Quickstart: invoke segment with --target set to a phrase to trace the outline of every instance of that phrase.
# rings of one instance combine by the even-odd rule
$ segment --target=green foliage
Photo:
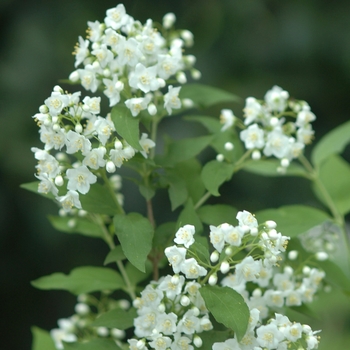
[[[130,110],[125,106],[121,105],[117,105],[112,108],[111,113],[111,118],[118,133],[126,140],[129,145],[138,150],[142,152],[142,148],[139,142],[139,118],[132,116]]]
[[[350,142],[350,121],[347,121],[336,128],[327,133],[324,137],[320,139],[314,148],[311,155],[311,159],[313,163],[316,167],[320,166],[327,158],[333,155],[342,153],[347,144]]]
[[[50,193],[47,194],[43,193],[39,193],[38,190],[38,186],[40,182],[38,181],[28,183],[22,184],[21,183],[20,187],[29,191],[40,195],[48,199],[54,199],[54,196]]]
[[[282,173],[277,171],[277,168],[280,167],[280,161],[275,159],[265,159],[263,160],[251,160],[245,163],[243,167],[243,170],[259,175],[266,176],[295,176],[308,177],[307,171],[301,166],[297,163],[293,162],[285,169],[286,171]]]
[[[31,330],[33,338],[32,346],[32,350],[56,350],[56,348],[52,339],[50,335],[47,331],[43,330],[38,327],[32,327]]]
[[[221,89],[213,87],[200,84],[187,84],[182,87],[180,93],[180,98],[189,98],[197,105],[204,108],[209,107],[216,104],[226,102],[237,102],[241,100],[238,97]]]
[[[327,193],[326,193],[319,188],[313,187],[314,191],[319,199],[327,205],[329,204],[328,194],[339,212],[344,215],[350,212],[350,165],[341,157],[337,155],[331,155],[323,161],[319,168],[319,178]]]
[[[224,324],[228,328],[232,329],[235,333],[237,340],[240,341],[245,334],[248,325],[250,314],[249,309],[241,295],[231,288],[227,287],[212,286],[206,285],[199,290],[203,298],[208,309],[213,315],[217,322]]]
[[[106,339],[95,339],[87,343],[68,343],[64,342],[64,350],[115,350],[120,349],[115,343],[114,341]]]
[[[326,275],[326,281],[332,285],[339,288],[349,296],[350,296],[350,276],[346,275],[339,266],[338,266],[333,262],[329,260],[326,261],[318,262],[318,264],[321,268],[321,269],[325,271]]]
[[[167,175],[166,180],[168,181],[169,187],[168,191],[171,204],[171,208],[173,211],[179,207],[181,205],[185,203],[188,197],[188,193],[186,183],[184,179],[175,173],[170,170]]]
[[[191,245],[189,250],[187,251],[188,257],[194,257],[198,262],[203,264],[206,265],[211,265],[210,261],[209,256],[208,244],[205,244],[205,242],[202,243],[198,237],[197,237],[195,242]]]
[[[203,226],[201,221],[197,214],[193,204],[193,200],[189,199],[186,204],[184,208],[181,212],[178,218],[177,224],[177,228],[181,227],[187,224],[195,225],[196,233],[201,233],[203,230]]]
[[[212,350],[212,345],[216,342],[224,342],[228,339],[233,337],[232,331],[228,330],[224,331],[220,331],[212,330],[211,331],[207,331],[200,334],[203,344],[201,348],[199,349],[204,350]]]
[[[126,259],[126,257],[122,249],[121,245],[119,245],[117,246],[109,252],[105,259],[104,264],[104,265],[111,264],[109,263],[120,261]]]
[[[50,290],[52,289],[57,290],[65,290],[77,295],[96,291],[111,290],[117,290],[123,288],[124,282],[120,275],[114,270],[109,268],[85,266],[86,267],[79,267],[72,270],[68,276],[62,273],[55,273],[40,278],[31,282],[33,286],[39,289]]]
[[[134,318],[138,316],[135,309],[131,309],[127,311],[120,309],[113,309],[109,311],[100,315],[92,324],[92,326],[101,327],[113,328],[117,328],[123,330],[125,330],[132,327],[133,325]]]
[[[330,219],[329,215],[323,211],[318,209],[307,206],[301,205],[292,205],[288,206],[283,206],[277,209],[268,209],[259,211],[255,215],[258,221],[258,222],[262,223],[272,218],[277,224],[277,228],[283,235],[291,237],[295,237],[324,222]]]
[[[234,166],[235,165],[223,162],[218,162],[217,160],[213,160],[205,164],[203,168],[201,176],[205,187],[211,194],[215,196],[219,196],[220,194],[218,191],[219,188],[224,182],[229,180],[232,176],[234,172]]]
[[[174,141],[169,144],[166,154],[163,156],[158,156],[156,160],[158,164],[165,166],[173,166],[177,163],[185,161],[190,159],[196,156],[207,147],[210,143],[213,137],[211,136],[199,136],[201,137],[183,139]]]
[[[127,215],[121,214],[115,215],[113,220],[115,228],[115,232],[121,244],[124,254],[131,263],[141,271],[145,273],[145,263],[152,246],[152,242],[154,230],[148,219],[137,213],[130,213]]]
[[[208,225],[212,225],[217,226],[223,223],[228,223],[234,225],[238,224],[236,219],[237,211],[234,207],[227,205],[219,204],[214,205],[206,205],[201,207],[197,212],[202,222]]]
[[[89,212],[94,213],[110,215],[113,215],[119,212],[120,210],[116,203],[111,194],[106,187],[100,184],[96,183],[91,186],[89,192],[85,195],[80,195],[80,201],[83,209]]]
[[[53,216],[51,215],[48,217],[53,227],[58,230],[62,232],[69,233],[78,233],[90,237],[99,238],[103,238],[103,231],[99,225],[94,223],[90,220],[86,218],[76,217],[69,217]]]

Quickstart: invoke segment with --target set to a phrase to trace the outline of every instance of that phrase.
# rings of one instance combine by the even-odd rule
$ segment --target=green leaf
[[[335,155],[331,155],[321,163],[319,170],[319,178],[321,182],[332,199],[339,212],[344,215],[350,212],[350,165],[342,157]],[[313,185],[313,190],[320,200],[329,208],[329,204],[324,196],[320,190]]]
[[[111,113],[111,118],[114,124],[117,133],[125,139],[129,145],[138,150],[141,151],[143,150],[139,142],[139,118],[133,117],[129,109],[125,106],[121,105],[117,105],[112,108]]]
[[[192,158],[186,161],[178,163],[172,168],[167,170],[167,174],[171,174],[180,178],[184,180],[186,184],[188,195],[192,199],[194,203],[198,202],[205,192],[205,188],[203,183],[201,179],[201,174],[202,168],[200,162],[196,158]]]
[[[232,225],[236,225],[237,223],[236,216],[238,211],[234,207],[227,205],[219,204],[214,205],[206,205],[199,208],[197,212],[202,222],[208,225],[212,225],[217,226],[223,223],[228,223]]]
[[[90,326],[98,327],[117,328],[123,330],[133,327],[133,322],[137,315],[136,310],[133,308],[128,311],[120,309],[114,309],[100,315]]]
[[[207,285],[199,289],[200,293],[202,296],[208,309],[212,314],[217,322],[224,324],[228,328],[234,330],[237,340],[240,341],[245,334],[248,326],[250,314],[249,309],[241,295],[231,288],[227,287],[211,286]]]
[[[312,152],[311,157],[312,162],[316,166],[320,166],[322,162],[332,155],[342,153],[344,149],[350,141],[350,121],[347,121],[329,132],[323,137],[318,142],[315,146]]]
[[[321,210],[311,207],[302,205],[292,205],[288,206],[284,206],[277,209],[268,209],[257,212],[255,215],[257,219],[260,224],[268,220],[274,220],[277,224],[277,228],[282,234],[286,236],[295,237],[326,221],[330,219],[329,215],[325,212]]]
[[[145,264],[145,266],[146,272],[142,272],[129,262],[125,264],[125,270],[128,277],[132,286],[136,287],[139,283],[140,282],[146,279],[153,271],[152,263],[148,260],[147,260]]]
[[[232,331],[228,330],[223,331],[211,330],[200,333],[200,338],[202,339],[203,343],[203,344],[200,349],[203,350],[212,350],[212,345],[217,342],[224,342],[228,339],[233,338],[233,336]]]
[[[188,98],[192,100],[196,104],[200,106],[205,108],[219,103],[230,102],[239,102],[240,98],[235,95],[221,89],[205,85],[199,84],[187,84],[182,87],[179,95],[181,99]]]
[[[216,118],[208,116],[203,116],[189,115],[191,116],[187,116],[183,117],[184,120],[189,121],[197,122],[203,125],[209,132],[214,134],[216,133],[220,133],[221,128],[222,126],[218,118]]]
[[[49,215],[49,220],[55,229],[67,233],[78,233],[87,236],[97,238],[103,238],[103,232],[99,225],[96,224],[85,218],[77,217],[69,217],[53,216]]]
[[[38,327],[32,327],[31,330],[33,338],[32,346],[31,350],[56,350],[56,348],[53,340],[48,332]]]
[[[169,173],[166,177],[167,180],[169,184],[169,188],[168,191],[171,204],[172,211],[173,211],[181,205],[186,202],[186,201],[188,197],[188,193],[185,180],[178,176],[169,172],[167,173]]]
[[[168,147],[167,153],[165,155],[157,157],[157,163],[158,163],[164,166],[172,166],[179,162],[185,161],[196,156],[209,145],[213,137],[211,135],[207,136],[199,136],[201,137],[183,139],[171,142]]]
[[[203,226],[194,208],[193,202],[192,199],[189,199],[186,204],[184,208],[181,212],[178,218],[177,225],[177,229],[187,224],[193,225],[195,226],[195,230],[197,234],[202,232],[203,230]]]
[[[84,210],[93,213],[104,214],[109,215],[113,215],[119,212],[119,208],[112,197],[111,194],[106,187],[100,184],[96,183],[90,187],[89,192],[85,195],[80,194],[79,197],[81,203]]]
[[[31,192],[33,192],[42,196],[48,199],[54,200],[55,198],[53,194],[51,193],[46,194],[44,193],[39,193],[38,190],[38,186],[40,182],[39,181],[35,181],[33,182],[22,184],[21,183],[20,188],[22,188]]]
[[[190,247],[187,251],[188,257],[193,257],[200,263],[206,264],[207,265],[211,265],[209,254],[208,245],[203,245],[200,241],[197,236],[195,241]]]
[[[115,350],[120,349],[113,340],[103,339],[95,339],[87,343],[70,343],[64,342],[64,350]]]
[[[105,265],[109,264],[110,263],[120,261],[126,259],[125,255],[122,250],[122,247],[119,245],[114,248],[114,249],[110,251],[105,259],[104,264]]]
[[[155,191],[152,187],[144,185],[145,184],[140,184],[139,186],[139,190],[142,196],[147,200],[149,200],[154,197],[155,193]]]
[[[40,278],[31,282],[33,286],[39,289],[48,290],[54,289],[55,290],[65,290],[77,295],[96,291],[111,290],[115,290],[123,288],[124,284],[122,277],[114,270],[109,268],[85,266],[83,267],[79,267],[72,270],[68,276],[62,273],[56,273],[46,276]]]
[[[232,177],[234,170],[234,165],[223,162],[218,162],[217,160],[213,160],[205,164],[202,171],[201,177],[203,181],[205,187],[212,195],[216,196],[220,196],[220,193],[218,191],[219,187],[226,181],[227,181]]]
[[[294,162],[290,164],[285,173],[281,173],[276,170],[280,167],[280,161],[273,159],[263,159],[261,160],[251,160],[245,163],[242,169],[249,172],[264,176],[270,176],[274,177],[281,176],[295,176],[308,177],[308,173],[298,164]]]
[[[173,240],[176,230],[176,223],[174,222],[168,222],[160,225],[156,228],[155,233],[153,239],[153,247],[158,249],[163,252],[166,247],[172,244],[169,243]]]
[[[318,265],[323,269],[326,274],[325,280],[335,286],[340,288],[346,293],[350,295],[350,276],[345,275],[341,268],[331,261],[327,259],[327,261],[318,262]]]
[[[137,268],[141,271],[145,273],[145,263],[148,255],[152,247],[152,242],[154,230],[148,219],[137,213],[131,213],[127,215],[117,214],[113,220],[116,234],[121,244],[124,253],[128,260]]]

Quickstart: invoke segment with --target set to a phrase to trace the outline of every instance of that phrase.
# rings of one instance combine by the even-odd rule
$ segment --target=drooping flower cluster
[[[134,321],[136,338],[128,340],[131,349],[185,349],[192,350],[194,345],[198,348],[202,343],[199,333],[211,329],[210,314],[199,291],[205,285],[220,285],[232,288],[242,295],[250,310],[250,321],[245,335],[240,342],[235,338],[229,339],[222,343],[214,343],[213,350],[230,349],[286,349],[291,346],[302,346],[306,349],[317,349],[318,339],[309,326],[291,322],[287,317],[274,311],[282,310],[283,306],[299,306],[303,303],[311,301],[324,276],[324,272],[313,268],[304,267],[302,274],[294,274],[293,267],[285,266],[283,272],[277,273],[289,239],[276,231],[276,222],[268,221],[260,225],[252,214],[246,211],[237,213],[238,225],[234,226],[226,223],[217,226],[210,226],[209,238],[214,250],[210,256],[211,264],[198,258],[195,235],[195,228],[191,225],[185,225],[177,231],[174,240],[176,244],[165,249],[165,254],[175,274],[162,277],[159,281],[149,284],[134,303],[139,315]],[[254,284],[258,286],[254,289],[250,288]]]
[[[173,25],[176,19],[173,14],[166,14],[163,19],[163,27],[160,32],[154,25],[152,20],[148,19],[144,25],[127,14],[123,4],[119,4],[114,8],[107,10],[104,22],[88,22],[88,37],[84,40],[81,36],[75,50],[75,67],[84,66],[71,73],[70,78],[71,82],[79,82],[88,91],[95,92],[100,88],[107,97],[111,107],[121,102],[129,108],[133,116],[137,116],[141,111],[146,110],[153,116],[161,109],[161,114],[172,114],[172,110],[180,108],[181,104],[179,97],[180,87],[174,87],[172,83],[166,84],[170,78],[182,84],[187,81],[185,71],[190,70],[194,78],[199,77],[199,72],[193,68],[195,56],[183,54],[184,47],[193,45],[193,34],[187,30],[175,31]]]
[[[259,100],[253,97],[248,97],[243,110],[244,114],[244,129],[240,133],[240,138],[244,143],[246,149],[251,150],[253,159],[260,159],[262,154],[267,157],[273,156],[281,161],[281,167],[278,169],[282,172],[287,168],[292,160],[299,157],[303,152],[305,146],[311,143],[314,132],[311,124],[316,118],[309,105],[304,101],[293,100],[289,98],[289,93],[278,86],[275,86],[266,93],[264,100]],[[226,109],[221,112],[222,131],[226,130],[234,124],[236,118],[231,111]]]

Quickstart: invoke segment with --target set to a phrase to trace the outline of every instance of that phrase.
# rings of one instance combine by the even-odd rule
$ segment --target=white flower
[[[150,342],[149,343],[150,346],[156,350],[165,350],[169,348],[172,342],[172,340],[168,337],[164,337],[163,335],[159,334],[155,335],[157,336],[152,336],[152,339],[154,339]]]
[[[64,107],[68,106],[69,101],[69,97],[66,95],[64,95],[59,92],[54,91],[51,93],[51,97],[48,98],[44,101],[46,106],[49,108],[49,114],[52,116],[57,116],[60,114]]]
[[[177,109],[181,108],[181,102],[178,96],[180,91],[181,87],[176,87],[174,88],[171,84],[168,88],[168,93],[164,95],[164,107],[167,111],[170,116],[172,113],[172,109]]]
[[[147,109],[148,104],[150,101],[151,100],[147,97],[141,97],[139,98],[132,98],[125,101],[125,104],[130,111],[133,117],[135,117],[143,110]]]
[[[97,89],[99,85],[99,81],[96,76],[96,73],[92,65],[87,65],[86,64],[85,69],[78,69],[77,71],[79,75],[80,81],[81,79],[81,84],[86,90],[90,90],[92,92],[96,92]]]
[[[277,158],[281,159],[285,157],[289,154],[290,146],[289,138],[285,135],[284,135],[280,129],[276,129],[271,132],[268,133],[265,147],[263,151],[266,156],[270,156],[273,155]]]
[[[265,94],[265,101],[267,105],[267,106],[271,111],[275,111],[280,112],[284,111],[287,105],[287,101],[289,97],[289,93],[278,86],[275,86]]]
[[[56,198],[57,201],[60,202],[64,210],[68,212],[74,207],[79,208],[77,209],[82,209],[81,202],[80,204],[79,196],[78,192],[69,190],[65,196],[57,197]]]
[[[315,114],[311,112],[309,107],[305,107],[298,113],[295,125],[302,128],[303,127],[316,119],[316,118]]]
[[[260,346],[269,349],[276,349],[280,341],[282,341],[284,338],[283,334],[280,332],[276,325],[272,324],[271,324],[264,326],[260,326],[257,330],[257,340]]]
[[[57,196],[58,192],[58,190],[55,185],[52,179],[52,178],[49,177],[47,173],[42,173],[39,175],[35,175],[40,181],[40,183],[38,185],[38,192],[41,193],[47,194],[50,192],[55,196]]]
[[[98,147],[100,148],[95,148],[90,151],[85,157],[83,160],[83,165],[89,166],[91,168],[96,170],[100,168],[100,167],[104,167],[106,163],[106,161],[104,158],[105,152],[106,154],[106,149],[103,147]]]
[[[186,259],[181,265],[181,272],[185,274],[186,278],[191,279],[195,279],[201,276],[205,276],[207,274],[207,270],[198,264],[196,260],[193,258],[189,258],[191,259]]]
[[[157,307],[160,303],[163,297],[163,294],[161,290],[155,289],[150,285],[147,285],[145,289],[141,292],[141,298],[144,306],[153,308]]]
[[[123,4],[118,4],[115,8],[109,9],[106,12],[106,16],[104,20],[105,23],[107,27],[110,27],[116,30],[120,29],[122,26],[126,24],[130,16],[126,14],[126,12],[125,8]]]
[[[175,74],[178,70],[182,68],[181,61],[181,56],[177,55],[158,55],[157,73],[159,77],[166,80],[167,79],[171,76]]]
[[[173,278],[173,276],[167,275],[161,282],[158,287],[158,289],[165,292],[167,297],[171,300],[174,300],[176,296],[180,295],[185,280],[183,276],[178,276],[178,280],[177,283],[174,283]]]
[[[119,84],[118,77],[115,73],[112,80],[105,78],[104,77],[103,82],[106,88],[103,93],[109,98],[110,102],[109,106],[111,107],[117,104],[120,100],[120,91],[121,91],[123,87],[122,83]]]
[[[236,268],[236,273],[239,279],[241,276],[246,281],[255,281],[258,274],[259,274],[260,270],[260,266],[259,262],[254,260],[251,256],[247,256],[249,257],[244,258],[240,263],[235,266]]]
[[[187,248],[194,243],[195,239],[194,241],[195,227],[192,225],[186,225],[178,229],[177,233],[176,231],[174,242],[178,244],[182,244]]]
[[[238,212],[236,216],[236,218],[239,222],[239,225],[243,227],[253,228],[257,228],[258,227],[258,223],[255,217],[249,212],[244,210],[243,212],[241,211]]]
[[[135,68],[134,72],[130,75],[129,81],[129,85],[135,89],[139,89],[145,93],[147,93],[150,91],[154,91],[158,89],[159,87],[159,83],[157,79],[156,78],[157,70],[157,66],[154,66],[146,68],[143,64],[139,63],[138,63]]]
[[[142,56],[142,53],[139,48],[138,49],[139,44],[137,40],[133,38],[130,38],[123,43],[121,43],[120,48],[118,52],[117,62],[122,66],[129,65],[130,67],[134,67],[139,61]]]
[[[156,329],[160,332],[166,335],[173,335],[176,331],[177,327],[176,322],[177,324],[177,315],[171,312],[170,314],[164,313],[160,314],[157,320]]]
[[[224,233],[221,227],[221,225],[217,227],[210,225],[210,235],[209,233],[210,241],[211,243],[218,252],[221,253],[225,243],[224,237]]]
[[[86,194],[90,189],[90,185],[96,182],[97,181],[97,177],[89,171],[87,167],[84,165],[74,169],[68,169],[66,173],[68,180],[67,188],[70,190],[75,191],[75,190],[81,192],[79,193]]]
[[[244,234],[244,230],[240,227],[239,226],[233,227],[232,225],[224,224],[225,225],[221,225],[222,230],[224,234],[225,243],[226,242],[232,246],[240,246],[241,244],[241,239],[243,238]]]
[[[102,145],[105,145],[115,129],[113,122],[109,119],[100,117],[97,117],[97,119],[94,123],[94,128]]]
[[[81,135],[71,130],[66,134],[66,141],[67,153],[69,154],[73,154],[79,151],[81,151],[83,155],[87,155],[90,152],[91,148],[91,142],[83,135]]]
[[[243,110],[245,119],[243,124],[248,125],[252,123],[252,122],[256,120],[262,111],[262,107],[260,103],[253,97],[247,97],[245,106]]]
[[[228,339],[224,342],[218,342],[213,344],[212,349],[213,350],[241,350],[239,344],[236,339],[232,338],[230,339]]]
[[[171,350],[193,350],[194,348],[191,344],[190,346],[191,341],[192,340],[185,336],[182,336],[180,332],[176,332],[174,336],[174,340],[172,344],[171,345]]]
[[[92,97],[86,96],[83,100],[83,109],[85,112],[89,112],[93,114],[99,114],[100,112],[100,107],[101,97]]]
[[[79,43],[75,46],[75,50],[74,53],[76,57],[75,58],[75,67],[76,67],[81,64],[88,55],[89,53],[88,46],[89,48],[89,40],[84,40],[80,35],[79,38]]]
[[[50,332],[51,337],[53,340],[57,349],[64,349],[62,341],[67,342],[75,342],[78,340],[75,334],[68,333],[67,331],[60,329],[52,329]]]
[[[102,44],[99,48],[97,48],[91,52],[97,59],[101,67],[104,68],[113,60],[113,53],[108,49],[106,45]]]
[[[177,331],[180,332],[190,335],[200,331],[200,319],[196,316],[194,314],[193,310],[188,310],[183,316],[181,320],[178,323],[177,327]]]
[[[154,147],[156,145],[154,141],[148,138],[148,136],[146,133],[142,133],[141,139],[139,141],[140,144],[143,149],[143,151],[139,152],[145,157],[143,158],[147,158],[147,154],[148,154],[150,149]]]
[[[240,138],[245,144],[246,149],[254,149],[256,148],[261,149],[264,145],[265,144],[264,137],[264,131],[256,124],[252,124],[246,129],[240,132]]]
[[[220,123],[225,125],[221,128],[221,131],[224,131],[231,127],[234,123],[235,117],[232,111],[232,110],[227,109],[223,109],[221,110],[220,119]]]
[[[174,273],[180,273],[182,264],[185,260],[187,250],[185,248],[174,246],[170,246],[172,247],[167,247],[165,250],[165,254],[167,257],[169,262],[173,269]]]

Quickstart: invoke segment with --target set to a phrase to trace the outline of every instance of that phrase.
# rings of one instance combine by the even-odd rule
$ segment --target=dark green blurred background
[[[72,315],[75,298],[64,292],[43,292],[30,287],[30,280],[58,271],[68,272],[74,267],[82,265],[101,265],[108,249],[94,240],[74,235],[67,235],[52,230],[46,218],[47,213],[57,213],[57,207],[38,196],[19,189],[19,184],[33,180],[35,162],[29,147],[40,146],[37,128],[32,118],[60,78],[66,78],[73,69],[74,58],[71,53],[79,35],[84,36],[88,21],[103,21],[106,9],[116,6],[116,1],[52,0],[0,0],[0,129],[3,134],[0,138],[0,194],[1,298],[2,320],[0,350],[30,349],[31,340],[30,326],[35,325],[49,330],[56,327],[56,319]],[[197,67],[202,73],[202,82],[226,89],[244,98],[251,95],[260,98],[276,83],[288,91],[291,96],[308,101],[318,119],[314,124],[317,139],[334,127],[349,119],[350,65],[350,2],[345,0],[334,2],[322,0],[271,1],[253,0],[128,0],[124,1],[128,14],[144,22],[148,17],[160,22],[165,13],[174,12],[178,18],[177,27],[191,30],[195,37],[195,46],[189,52],[197,57]],[[252,175],[242,174],[235,177],[236,185],[224,187],[225,200],[231,199],[236,208],[254,211],[264,207],[301,202],[313,204],[311,192],[304,181],[296,179],[263,179]],[[322,307],[314,326],[323,328],[323,342],[321,349],[347,349],[350,337],[349,301],[340,294],[321,295],[318,302]],[[132,193],[126,200],[127,210],[145,211],[133,186],[127,189]],[[238,116],[244,106],[240,104],[231,106]],[[167,126],[174,130],[174,123],[170,121]],[[175,131],[180,134],[183,130],[180,125]]]

